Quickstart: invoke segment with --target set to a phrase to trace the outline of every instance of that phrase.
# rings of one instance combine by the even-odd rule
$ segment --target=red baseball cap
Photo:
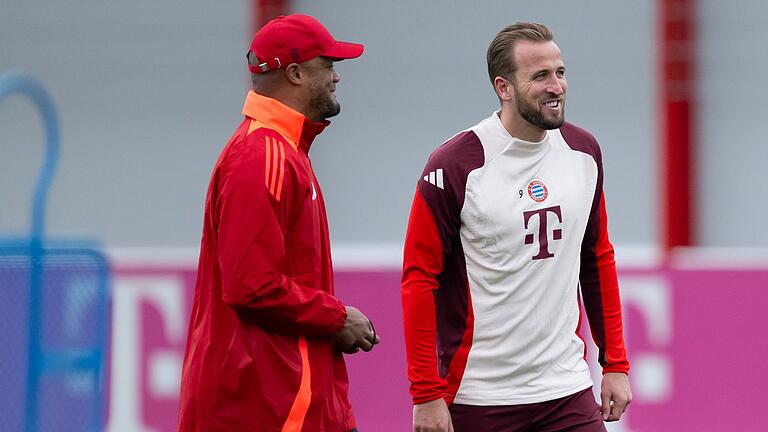
[[[258,65],[249,64],[249,70],[253,73],[262,73],[288,66],[289,64],[306,62],[316,57],[321,56],[337,59],[350,59],[359,57],[364,52],[364,46],[360,44],[337,41],[321,23],[311,16],[298,14],[280,16],[270,21],[257,32],[250,46],[249,55],[252,51],[258,59]]]

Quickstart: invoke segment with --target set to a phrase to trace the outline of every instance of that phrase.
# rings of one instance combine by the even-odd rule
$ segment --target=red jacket
[[[346,317],[345,307],[333,294],[332,267],[326,214],[322,196],[308,157],[311,142],[329,123],[312,123],[299,113],[273,99],[249,91],[243,111],[246,117],[222,152],[213,172],[206,200],[202,244],[182,376],[178,430],[199,432],[302,431],[346,432],[356,427],[348,396],[348,379],[342,353],[334,349],[332,336],[343,327]]]

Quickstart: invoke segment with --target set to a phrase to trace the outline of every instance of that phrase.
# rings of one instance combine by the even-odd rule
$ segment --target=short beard
[[[309,112],[313,113],[313,119],[317,121],[321,121],[339,114],[341,109],[340,104],[336,101],[332,100],[326,90],[317,86],[312,86],[311,91],[309,105]]]
[[[562,105],[561,116],[553,120],[549,120],[544,117],[541,110],[525,101],[515,85],[514,89],[517,106],[517,110],[521,117],[529,123],[543,130],[550,130],[560,128],[564,122],[564,99],[560,102]]]

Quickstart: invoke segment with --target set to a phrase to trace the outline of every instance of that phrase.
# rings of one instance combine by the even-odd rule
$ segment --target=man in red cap
[[[206,200],[203,233],[195,293],[183,366],[178,430],[184,432],[309,431],[342,432],[355,431],[355,421],[348,398],[348,379],[342,353],[369,351],[379,340],[369,320],[357,308],[346,306],[334,296],[329,238],[324,200],[307,155],[311,144],[341,109],[333,91],[341,78],[333,68],[334,61],[359,57],[364,49],[363,45],[336,41],[318,21],[307,15],[291,15],[274,19],[256,33],[247,56],[253,84],[243,107],[245,118],[225,147],[213,171]]]

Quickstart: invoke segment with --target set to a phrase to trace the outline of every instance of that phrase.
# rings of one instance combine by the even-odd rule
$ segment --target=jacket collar
[[[270,128],[274,129],[289,140],[293,146],[298,148],[307,154],[314,139],[329,125],[331,121],[312,122],[299,112],[276,100],[259,94],[253,91],[248,91],[242,113],[246,116],[261,123]]]

